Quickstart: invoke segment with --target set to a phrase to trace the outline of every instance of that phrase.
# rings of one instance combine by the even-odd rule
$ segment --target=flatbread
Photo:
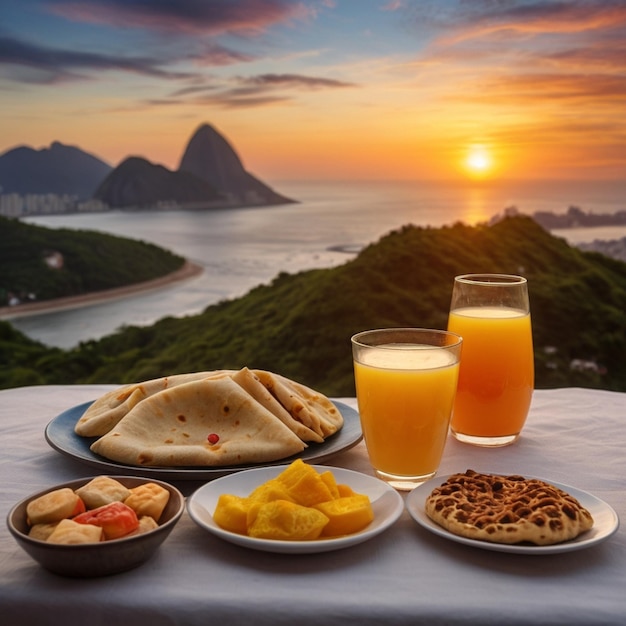
[[[331,401],[325,396],[306,386],[291,380],[283,376],[260,370],[252,370],[266,388],[278,401],[292,417],[295,421],[302,424],[316,433],[324,439],[338,431],[343,425],[343,418],[341,414]]]
[[[144,399],[133,407],[114,428],[91,445],[92,451],[111,460],[136,466],[222,466],[265,462],[282,459],[302,451],[307,445],[273,414],[258,402],[229,376],[202,379],[167,388]],[[209,435],[217,435],[218,441],[214,443],[209,442]]]
[[[261,381],[258,371],[254,372],[247,368],[243,368],[232,376],[233,380],[252,396],[257,401],[277,417],[304,441],[311,441],[319,443],[324,442],[324,437],[320,434],[297,419],[285,408]]]
[[[573,539],[593,526],[594,521],[591,515],[575,498],[564,491],[541,480],[515,475],[508,476],[478,473],[468,469],[464,474],[454,474],[443,484],[433,490],[426,500],[425,509],[429,518],[452,533],[461,536],[495,543],[512,544],[527,542],[537,545],[550,545]]]
[[[219,370],[214,371],[180,374],[154,379],[144,382],[127,385],[104,394],[91,404],[75,425],[76,434],[86,437],[102,436],[108,432],[135,406],[143,400],[161,391],[181,384],[209,377],[217,377],[229,374],[230,370]]]
[[[124,386],[106,393],[95,401],[78,420],[75,426],[76,434],[86,437],[104,436],[109,431],[140,402],[164,390],[195,381],[210,378],[230,377],[258,402],[271,412],[304,441],[321,443],[329,436],[340,430],[343,425],[343,417],[333,403],[325,396],[306,386],[279,375],[258,369],[252,370],[245,367],[240,370],[219,370],[175,375]]]

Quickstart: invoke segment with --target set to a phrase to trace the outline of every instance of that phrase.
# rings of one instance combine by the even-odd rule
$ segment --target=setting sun
[[[474,176],[483,176],[487,174],[492,167],[492,160],[488,150],[483,146],[475,145],[470,147],[465,162],[466,169]]]

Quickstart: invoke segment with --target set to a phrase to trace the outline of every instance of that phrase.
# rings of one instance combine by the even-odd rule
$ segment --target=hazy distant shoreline
[[[69,349],[82,342],[102,338],[125,326],[147,327],[166,317],[196,315],[218,302],[242,296],[258,285],[267,284],[282,272],[294,273],[307,270],[334,267],[347,261],[353,253],[408,223],[436,228],[462,221],[468,225],[484,223],[505,207],[515,205],[525,214],[537,211],[560,213],[573,203],[604,214],[624,209],[626,181],[610,188],[605,184],[526,187],[460,187],[390,182],[289,182],[280,183],[287,196],[300,198],[300,204],[219,211],[156,211],[151,213],[118,211],[25,218],[25,222],[51,228],[101,231],[128,238],[150,242],[202,266],[205,272],[195,278],[175,284],[163,291],[157,289],[118,299],[104,300],[93,305],[21,316],[15,316],[11,323],[16,330],[46,345]],[[626,237],[626,226],[560,230],[552,233],[573,245],[598,239],[612,240]]]
[[[204,268],[187,260],[180,269],[158,278],[125,286],[77,295],[40,301],[30,302],[12,306],[0,307],[0,319],[7,320],[32,315],[82,307],[122,298],[144,292],[160,289],[182,281],[190,279],[203,273]]]

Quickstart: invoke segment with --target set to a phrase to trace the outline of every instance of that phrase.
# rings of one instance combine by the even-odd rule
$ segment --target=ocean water
[[[272,184],[277,191],[299,201],[295,204],[272,207],[202,211],[111,212],[106,213],[30,217],[27,221],[49,227],[96,230],[151,242],[170,249],[203,267],[203,274],[167,288],[73,309],[14,317],[9,321],[27,336],[51,346],[70,348],[85,340],[101,338],[126,325],[148,325],[164,317],[196,314],[219,301],[243,295],[255,286],[268,283],[282,271],[292,273],[307,269],[332,267],[346,262],[363,246],[406,224],[440,226],[460,221],[470,224],[486,221],[511,205],[527,215],[537,211],[566,212],[571,205],[596,213],[610,213],[626,209],[626,183],[549,183],[531,186],[520,184],[455,186],[406,182],[290,182]],[[616,239],[626,236],[626,228],[606,227],[554,232],[574,244],[599,239]]]

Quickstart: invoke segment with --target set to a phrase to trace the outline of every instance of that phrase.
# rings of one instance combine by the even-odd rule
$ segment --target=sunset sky
[[[370,179],[459,180],[482,177],[490,179],[624,179],[626,175],[626,0],[589,1],[441,0],[2,0],[0,7],[0,154],[20,144],[42,149],[55,140],[82,148],[115,166],[127,156],[138,155],[170,168],[177,168],[186,143],[199,124],[210,123],[233,144],[248,170],[267,180]]]

